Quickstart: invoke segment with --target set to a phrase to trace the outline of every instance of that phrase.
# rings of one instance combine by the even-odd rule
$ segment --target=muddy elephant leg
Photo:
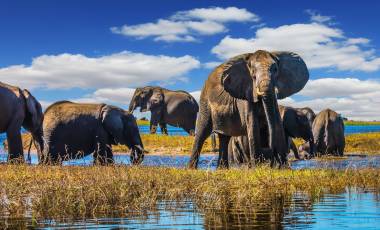
[[[156,133],[158,124],[161,119],[160,111],[153,110],[151,111],[150,128],[150,134],[154,134]]]
[[[24,161],[22,140],[20,130],[21,126],[22,125],[17,122],[11,124],[8,128],[7,132],[8,148],[8,161],[14,163],[23,163]]]
[[[223,169],[223,168],[227,169],[229,168],[228,159],[228,144],[231,137],[224,135],[220,134],[218,135],[219,139],[219,155],[218,164],[217,168],[219,169]]]
[[[188,166],[191,168],[197,168],[200,154],[203,145],[206,139],[211,135],[212,129],[211,111],[209,109],[207,105],[202,105],[204,106],[201,106],[200,114],[197,121],[196,126],[196,132],[195,138],[193,143],[192,152]]]
[[[162,134],[167,135],[168,135],[167,126],[167,124],[165,123],[160,122],[159,124],[161,131]]]
[[[292,138],[288,137],[290,138],[288,139],[290,148],[293,152],[294,155],[296,159],[300,160],[300,158],[297,147],[294,142]]]

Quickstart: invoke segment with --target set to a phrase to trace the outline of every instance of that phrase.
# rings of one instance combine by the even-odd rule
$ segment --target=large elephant
[[[94,163],[99,164],[109,164],[114,162],[111,144],[120,144],[125,145],[131,149],[131,163],[136,164],[143,162],[144,152],[143,146],[136,121],[133,115],[122,109],[114,106],[103,104],[82,104],[65,101],[61,101],[53,104],[46,109],[43,125],[45,143],[42,157],[40,163],[50,164],[55,164],[60,163],[64,160],[80,158],[93,152]]]
[[[21,137],[21,126],[31,133],[33,138],[36,149],[40,154],[43,143],[42,138],[42,128],[43,114],[41,105],[29,91],[25,89],[23,89],[0,82],[0,106],[1,110],[0,115],[0,133],[6,132],[8,141],[8,160],[12,162],[16,161],[19,162],[24,162],[23,147]]]
[[[194,134],[196,120],[199,107],[197,102],[192,95],[184,91],[172,91],[164,88],[158,87],[147,86],[145,87],[136,89],[129,106],[129,112],[133,112],[139,106],[141,112],[151,111],[150,130],[151,134],[156,133],[157,125],[159,125],[163,134],[168,134],[166,124],[182,128],[188,133],[192,135]]]
[[[339,114],[334,111],[330,109],[325,109],[318,114],[314,120],[312,129],[313,131],[315,151],[316,154],[321,155],[330,154],[338,156],[343,156],[345,147],[344,124],[343,118]],[[309,153],[311,148],[308,143],[304,143],[306,144],[301,145],[299,149],[304,152]]]
[[[301,90],[309,79],[308,71],[306,65],[298,55],[290,52],[271,52],[259,50],[258,51],[237,56],[215,68],[206,81],[201,93],[200,104],[200,111],[197,122],[194,142],[189,167],[196,168],[198,164],[201,149],[206,138],[214,131],[219,134],[219,154],[218,167],[228,167],[228,144],[231,136],[240,136],[247,135],[249,144],[249,152],[251,161],[262,156],[270,155],[273,163],[275,159],[280,165],[287,163],[287,147],[285,141],[285,136],[278,108],[277,100],[287,97]]]
[[[303,111],[290,107],[279,105],[279,111],[281,118],[284,130],[285,136],[285,141],[288,145],[288,149],[287,153],[289,153],[290,149],[292,150],[296,158],[300,159],[297,148],[292,139],[293,138],[301,138],[310,144],[312,150],[313,150],[314,140],[311,128],[307,117]],[[231,137],[228,147],[228,155],[229,163],[234,164],[242,164],[250,162],[249,148],[249,144],[247,136],[240,136],[236,137]],[[260,160],[268,160],[268,156],[263,156],[264,159],[257,159]],[[312,152],[309,154],[313,154]]]

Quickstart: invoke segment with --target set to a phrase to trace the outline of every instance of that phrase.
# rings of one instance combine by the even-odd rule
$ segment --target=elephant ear
[[[150,98],[147,103],[147,110],[150,110],[156,108],[162,104],[163,104],[164,100],[164,95],[161,89],[156,89],[155,90],[154,89]]]
[[[123,135],[124,128],[124,124],[122,118],[122,113],[119,108],[114,107],[106,105],[104,105],[101,111],[101,118],[103,126],[107,132],[111,135],[114,140],[115,144],[123,144],[124,142],[124,133]]]
[[[225,90],[233,97],[240,99],[246,100],[250,100],[252,97],[253,82],[248,67],[248,62],[249,58],[252,54],[248,52],[247,54],[243,54],[230,59],[230,60],[222,65],[223,71],[221,77],[221,82]]]
[[[26,108],[28,112],[30,115],[30,120],[27,122],[29,127],[28,126],[29,131],[33,131],[37,129],[41,125],[42,119],[42,108],[40,104],[28,90],[24,89],[22,92],[26,102]]]
[[[279,62],[279,71],[278,78],[276,82],[276,86],[277,96],[278,99],[282,99],[290,96],[298,92],[303,89],[309,79],[309,73],[306,65],[302,58],[298,54],[291,52],[276,51],[271,53],[278,58]]]

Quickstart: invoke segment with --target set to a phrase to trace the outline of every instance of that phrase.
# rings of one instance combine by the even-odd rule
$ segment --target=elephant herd
[[[287,155],[292,150],[296,158],[300,159],[299,152],[307,158],[323,154],[343,155],[345,145],[343,120],[337,113],[329,109],[323,110],[317,115],[309,108],[295,108],[278,105],[278,100],[288,97],[302,90],[309,78],[309,73],[305,63],[299,55],[291,52],[271,52],[260,50],[253,53],[243,54],[232,58],[214,69],[207,79],[201,92],[199,105],[192,95],[184,91],[173,91],[159,87],[148,86],[136,89],[130,102],[128,111],[108,104],[89,104],[60,101],[49,106],[43,114],[41,105],[28,91],[0,82],[0,133],[6,132],[8,143],[8,162],[24,162],[21,127],[30,132],[41,164],[57,164],[65,160],[79,158],[93,153],[95,163],[103,165],[113,163],[112,145],[117,144],[126,145],[130,150],[130,156],[132,164],[140,164],[143,160],[145,151],[133,111],[139,106],[141,112],[151,111],[150,132],[155,134],[158,126],[163,134],[168,134],[167,124],[182,128],[190,135],[195,135],[189,164],[190,168],[197,168],[202,147],[206,139],[213,134],[219,136],[219,151],[218,168],[227,168],[231,165],[246,164],[250,166],[265,161],[281,166],[287,163]],[[297,149],[292,138],[301,138],[306,142]]]

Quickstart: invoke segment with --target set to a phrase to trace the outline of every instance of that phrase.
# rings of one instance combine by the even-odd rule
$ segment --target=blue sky
[[[317,111],[329,107],[352,119],[380,120],[380,81],[380,35],[378,27],[380,3],[375,1],[346,2],[318,1],[175,1],[128,2],[124,1],[12,1],[2,0],[0,4],[0,81],[28,88],[45,106],[57,100],[67,99],[85,102],[105,102],[126,107],[135,87],[147,85],[159,85],[172,89],[182,89],[193,93],[196,98],[212,67],[234,55],[259,49],[296,51],[304,58],[310,70],[311,80],[302,92],[281,102],[293,106],[310,106]]]

